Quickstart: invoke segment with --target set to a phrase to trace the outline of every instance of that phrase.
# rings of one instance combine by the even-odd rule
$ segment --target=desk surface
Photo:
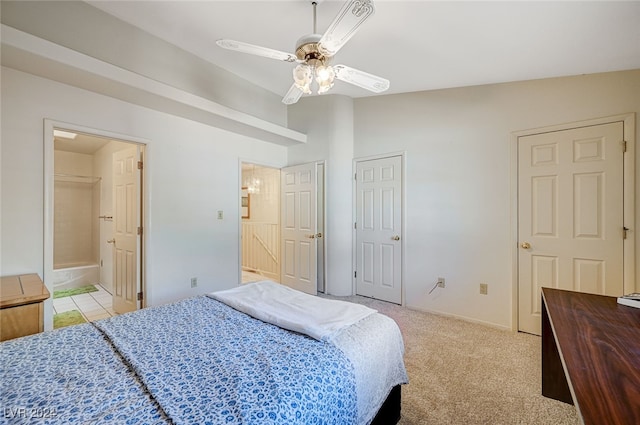
[[[547,288],[543,288],[542,293],[548,316],[574,403],[584,424],[640,424],[640,309],[617,304],[616,298]]]
[[[50,295],[44,284],[37,274],[28,274],[24,275],[0,277],[0,308],[5,308],[40,302],[47,299]]]

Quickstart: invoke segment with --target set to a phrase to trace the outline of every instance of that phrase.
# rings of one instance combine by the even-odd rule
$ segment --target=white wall
[[[246,81],[232,73],[150,34],[88,4],[80,1],[3,1],[0,19],[4,24],[117,66],[168,84],[239,111],[282,125],[286,125],[286,106],[280,102],[282,97]]]
[[[239,258],[239,196],[236,185],[221,182],[239,181],[239,158],[284,166],[287,156],[286,148],[224,131],[205,125],[124,102],[3,67],[1,75],[2,90],[1,95],[1,243],[0,274],[9,275],[34,272],[43,277],[43,118],[149,139],[146,170],[148,198],[148,220],[145,235],[146,241],[147,303],[155,305],[189,296],[238,285]],[[51,321],[51,300],[45,302],[45,321]],[[193,290],[190,286],[190,277],[198,277],[199,286]],[[224,220],[216,220],[216,210],[224,210]]]
[[[355,157],[360,157],[406,150],[405,300],[407,307],[442,312],[508,328],[512,327],[512,271],[510,161],[511,132],[545,126],[640,111],[640,70],[544,80],[355,99]],[[438,289],[431,295],[426,294],[438,277],[446,277],[446,289]],[[640,172],[636,171],[636,206],[640,205]],[[489,283],[489,295],[479,295],[479,282]],[[640,164],[640,149],[636,149],[636,169]],[[640,246],[640,232],[635,231],[636,246]],[[640,271],[638,253],[636,248],[636,270]],[[640,222],[636,207],[636,226]],[[640,138],[636,133],[636,144]]]
[[[331,95],[325,95],[305,98],[289,109],[288,119],[289,127],[308,135],[307,144],[289,148],[289,165],[293,165],[320,160],[327,160],[325,169],[326,181],[325,191],[326,195],[325,240],[327,254],[325,258],[327,271],[326,280],[326,293],[339,296],[351,295],[353,291],[352,268],[352,188],[353,130],[353,99],[345,96]]]

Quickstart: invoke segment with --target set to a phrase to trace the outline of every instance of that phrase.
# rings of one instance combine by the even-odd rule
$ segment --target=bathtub
[[[55,290],[74,288],[99,283],[99,275],[100,269],[98,264],[87,264],[89,265],[84,265],[54,269],[53,274],[53,286]]]

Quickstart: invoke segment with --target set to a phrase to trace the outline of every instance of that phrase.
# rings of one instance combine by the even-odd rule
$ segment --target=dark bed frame
[[[390,392],[388,396],[371,423],[371,425],[393,425],[397,424],[401,416],[401,386],[397,384]]]

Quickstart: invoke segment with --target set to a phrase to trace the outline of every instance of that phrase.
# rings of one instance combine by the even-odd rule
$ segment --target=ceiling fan
[[[225,39],[218,40],[216,44],[222,48],[298,64],[293,70],[294,83],[281,101],[287,105],[296,103],[302,95],[311,93],[311,85],[315,76],[318,94],[326,93],[334,84],[334,80],[337,79],[377,93],[383,92],[389,88],[389,80],[341,64],[335,65],[330,64],[333,57],[339,50],[356,32],[360,27],[374,12],[373,0],[348,0],[323,35],[316,32],[316,1],[311,2],[313,7],[313,33],[302,37],[296,42],[295,55],[285,52],[237,41]]]

